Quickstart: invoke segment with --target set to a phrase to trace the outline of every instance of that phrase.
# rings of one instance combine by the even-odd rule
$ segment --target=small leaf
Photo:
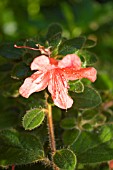
[[[23,63],[20,63],[16,64],[12,70],[11,76],[13,77],[11,78],[18,79],[24,78],[28,76],[29,76],[30,70],[30,68],[26,65]]]
[[[15,130],[2,130],[4,131],[0,131],[0,165],[3,166],[8,166],[13,164],[15,165],[19,165],[31,163],[37,161],[38,161],[44,158],[44,153],[43,148],[41,144],[39,139],[33,135],[26,133],[20,133]]]
[[[83,48],[91,48],[95,46],[96,46],[96,41],[89,39],[87,39],[85,43]]]
[[[90,120],[94,118],[98,113],[98,111],[96,110],[90,109],[92,110],[85,110],[82,114],[82,118],[85,120]]]
[[[70,81],[69,84],[69,88],[70,86],[69,90],[77,93],[80,93],[84,91],[84,87],[83,83],[79,80],[77,81]]]
[[[73,130],[68,130],[64,131],[62,138],[65,145],[70,145],[76,140],[80,133],[81,132],[77,129],[71,129]]]
[[[96,90],[91,87],[85,86],[84,92],[80,93],[77,94],[77,93],[70,92],[70,93],[72,97],[75,101],[74,103],[74,107],[81,109],[87,109],[92,108],[98,106],[101,102],[101,98],[99,94]]]
[[[68,118],[64,118],[61,122],[60,126],[64,129],[71,129],[75,128],[76,123],[76,119],[74,117],[70,117]]]
[[[61,33],[58,33],[56,34],[47,41],[49,41],[49,45],[54,47],[59,46],[59,45],[61,41]]]
[[[20,59],[23,53],[24,49],[18,49],[14,47],[14,43],[10,42],[11,43],[5,43],[1,45],[0,46],[0,55],[6,58],[14,60]]]
[[[90,66],[94,64],[98,61],[97,58],[97,56],[95,54],[88,51],[80,51],[79,54],[80,56],[81,54],[84,59],[87,66]]]
[[[48,29],[47,36],[47,40],[51,39],[52,37],[59,33],[62,33],[62,29],[60,25],[56,23],[52,24],[51,24]]]
[[[93,130],[93,128],[92,124],[86,123],[81,127],[86,130],[91,131]]]
[[[83,37],[78,37],[76,38],[70,39],[65,41],[62,43],[61,44],[59,47],[58,54],[61,55],[73,54],[74,53],[78,50],[81,49],[85,41],[85,38]]]
[[[45,114],[42,109],[36,108],[34,109],[32,109],[28,111],[27,112],[24,116],[23,119],[23,123],[22,121],[23,124],[23,128],[24,126],[25,130],[31,130],[39,126],[40,126],[43,121],[45,117]]]
[[[57,150],[53,157],[53,160],[54,162],[57,166],[58,167],[63,170],[74,170],[77,162],[76,157],[76,156],[71,150],[67,149],[63,149],[61,150]]]

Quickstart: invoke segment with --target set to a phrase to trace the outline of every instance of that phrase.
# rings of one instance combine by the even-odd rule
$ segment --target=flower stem
[[[50,144],[52,155],[52,162],[53,160],[53,156],[56,151],[56,146],[55,141],[54,130],[52,116],[52,107],[49,103],[48,105],[48,111],[47,116],[48,122],[48,126],[49,138]],[[53,170],[59,170],[59,169],[53,162]]]
[[[12,170],[15,170],[15,165],[12,165]]]

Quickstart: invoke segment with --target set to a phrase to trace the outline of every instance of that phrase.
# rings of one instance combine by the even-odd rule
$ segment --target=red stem
[[[12,170],[15,170],[15,165],[12,165]]]

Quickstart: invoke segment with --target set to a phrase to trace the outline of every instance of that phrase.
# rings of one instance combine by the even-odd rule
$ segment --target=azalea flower
[[[50,92],[55,105],[59,107],[59,108],[66,109],[71,107],[73,103],[73,102],[72,98],[68,95],[68,90],[69,86],[68,84],[68,80],[75,80],[85,78],[89,79],[92,83],[93,82],[96,80],[96,73],[97,73],[96,69],[92,67],[86,68],[81,68],[81,61],[79,57],[77,55],[73,54],[68,54],[70,55],[66,55],[62,60],[57,60],[53,58],[50,58],[44,55],[39,56],[35,58],[31,64],[31,70],[39,70],[30,76],[31,77],[26,78],[22,86],[20,87],[19,92],[23,97],[28,98],[32,93],[41,91],[45,89],[48,85],[48,91]]]

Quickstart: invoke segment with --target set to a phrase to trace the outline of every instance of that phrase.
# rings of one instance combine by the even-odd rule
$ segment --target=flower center
[[[56,65],[58,65],[58,61],[53,58],[49,58],[51,66],[52,65],[58,66]]]

